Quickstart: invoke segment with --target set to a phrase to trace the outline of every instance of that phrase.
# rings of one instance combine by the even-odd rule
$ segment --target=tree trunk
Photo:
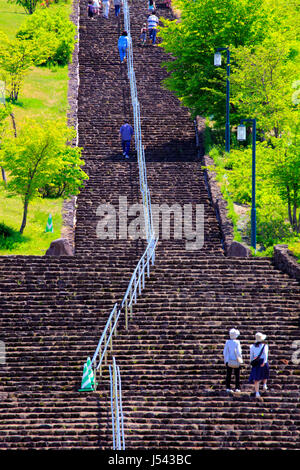
[[[294,230],[297,230],[297,197],[297,189],[294,185],[294,189],[293,206],[293,226]]]
[[[16,139],[17,136],[17,131],[15,119],[14,113],[12,113],[10,114],[12,121],[13,128],[14,130],[14,135]]]
[[[22,235],[25,228],[27,220],[27,216],[28,210],[29,200],[27,199],[26,198],[24,202],[23,213],[23,218],[20,230],[20,232]]]
[[[4,180],[5,185],[7,184],[6,173],[5,175],[5,170],[2,166],[1,168],[2,176],[3,182]]]
[[[288,209],[288,213],[290,224],[293,225],[293,221],[292,217],[291,206],[290,191],[289,186],[286,186],[287,192]]]

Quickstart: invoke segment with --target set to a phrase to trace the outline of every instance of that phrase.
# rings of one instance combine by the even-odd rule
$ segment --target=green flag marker
[[[52,233],[54,232],[52,219],[52,215],[50,213],[48,219],[45,232],[52,232]]]

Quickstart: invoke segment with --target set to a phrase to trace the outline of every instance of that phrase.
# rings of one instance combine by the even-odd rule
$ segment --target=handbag
[[[236,348],[235,350],[236,360],[234,361],[228,361],[228,367],[234,368],[238,368],[243,364],[243,360],[242,357],[240,357],[236,352]]]
[[[264,349],[265,345],[264,344],[259,354],[256,358],[251,361],[251,366],[256,367],[260,364],[260,361],[259,360],[262,353]]]

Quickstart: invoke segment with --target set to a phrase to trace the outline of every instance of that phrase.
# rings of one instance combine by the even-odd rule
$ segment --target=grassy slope
[[[25,118],[44,119],[56,119],[66,117],[67,103],[68,66],[52,68],[33,67],[25,79],[23,88],[20,94],[19,102],[14,107],[14,111],[17,127],[21,126]],[[61,233],[62,219],[61,213],[63,200],[46,200],[40,199],[31,203],[29,207],[28,221],[24,233],[28,240],[13,251],[0,250],[0,255],[15,254],[27,254],[43,255],[52,240],[60,237]],[[12,39],[22,23],[28,17],[22,8],[12,4],[8,4],[6,0],[0,0],[0,28]],[[3,188],[0,185],[0,221],[16,229],[20,228],[22,213],[22,206],[20,197],[8,197]],[[54,234],[44,233],[49,213],[53,214]],[[54,5],[50,8],[68,8],[71,12],[71,5],[58,6]]]

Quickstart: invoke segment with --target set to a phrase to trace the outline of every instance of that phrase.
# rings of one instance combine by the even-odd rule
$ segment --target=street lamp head
[[[245,141],[246,139],[246,126],[242,124],[240,124],[237,128],[237,140],[240,141]]]
[[[221,66],[222,64],[222,57],[220,52],[216,52],[214,55],[214,66]]]

